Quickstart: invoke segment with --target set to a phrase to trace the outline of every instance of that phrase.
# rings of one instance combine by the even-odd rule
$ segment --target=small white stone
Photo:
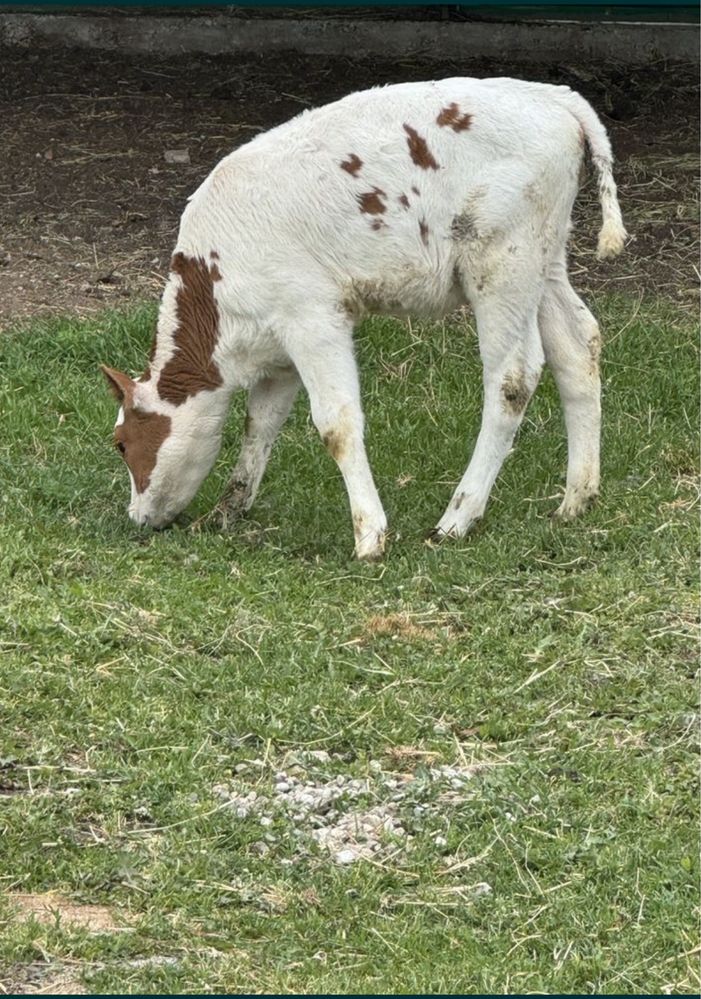
[[[273,819],[268,816],[262,816],[260,819],[260,824],[265,827],[270,827],[273,823]]]
[[[173,149],[164,151],[164,159],[166,163],[175,164],[190,164],[190,157],[188,149]]]
[[[290,784],[284,781],[277,783],[275,788],[278,793],[286,793],[290,791]]]
[[[481,896],[490,894],[492,891],[492,886],[485,882],[476,884],[473,888],[473,893],[476,895]]]
[[[357,858],[356,852],[351,849],[344,849],[337,852],[334,856],[334,862],[338,864],[345,865],[353,863]]]
[[[447,840],[443,836],[437,835],[434,839],[435,846],[440,847],[445,847],[447,844]]]

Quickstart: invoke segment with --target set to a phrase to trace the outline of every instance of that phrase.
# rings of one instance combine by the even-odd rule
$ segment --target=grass
[[[46,988],[58,968],[96,992],[585,993],[693,992],[697,989],[699,852],[697,758],[697,382],[696,329],[688,318],[664,304],[605,297],[594,304],[605,331],[603,496],[596,509],[571,527],[549,521],[563,483],[567,451],[552,379],[546,375],[499,481],[483,527],[471,538],[432,549],[423,542],[463,469],[478,426],[480,373],[472,333],[463,325],[406,326],[382,319],[365,324],[358,337],[372,466],[396,536],[383,565],[352,562],[352,533],[340,476],[318,441],[302,399],[278,443],[253,514],[230,535],[184,527],[143,535],[127,520],[128,479],[110,445],[114,408],[96,370],[99,361],[140,371],[155,316],[151,308],[83,323],[62,320],[21,329],[0,341],[0,715],[0,886],[0,979],[15,992],[31,975]],[[266,831],[256,816],[238,817],[217,798],[215,785],[254,787],[263,800],[272,794],[274,775],[304,748],[330,752],[313,770],[318,784],[339,776],[367,779],[367,804],[383,800],[391,774],[407,789],[396,808],[409,838],[390,837],[375,859],[339,867],[281,812]],[[120,929],[101,930],[60,918],[23,917],[17,894],[49,891],[74,904],[109,906]],[[237,402],[218,464],[192,507],[194,517],[212,507],[235,457],[243,406]],[[431,774],[440,765],[459,766],[468,777],[460,790],[447,790]]]

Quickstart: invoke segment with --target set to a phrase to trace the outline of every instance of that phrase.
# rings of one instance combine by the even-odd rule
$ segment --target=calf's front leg
[[[238,460],[217,509],[223,529],[250,508],[254,501],[274,443],[292,408],[301,383],[297,371],[291,367],[258,381],[249,391],[247,413],[242,444]]]
[[[350,504],[355,540],[355,554],[360,559],[372,560],[380,558],[384,553],[387,524],[386,517],[373,480],[364,445],[364,421],[360,398],[358,374],[352,346],[352,327],[333,318],[322,330],[306,329],[288,341],[288,349],[309,396],[312,418],[325,446],[338,465],[344,480]]]

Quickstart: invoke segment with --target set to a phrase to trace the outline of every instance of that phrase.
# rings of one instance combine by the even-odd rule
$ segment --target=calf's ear
[[[121,403],[128,401],[132,398],[135,386],[135,382],[127,375],[101,364],[101,370],[107,382],[111,392],[117,399]]]

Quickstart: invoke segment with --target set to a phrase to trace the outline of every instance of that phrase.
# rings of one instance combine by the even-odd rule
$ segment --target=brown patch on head
[[[428,225],[423,217],[419,223],[419,228],[422,241],[425,246],[428,246],[428,241],[429,229]]]
[[[346,440],[344,435],[340,432],[336,430],[331,430],[324,435],[322,439],[324,445],[330,454],[337,462],[342,458],[345,451]]]
[[[531,394],[523,372],[518,372],[511,372],[505,376],[502,386],[502,392],[505,408],[508,412],[516,414],[520,413],[525,409]]]
[[[349,155],[348,159],[340,163],[340,167],[352,176],[357,178],[360,170],[364,162],[354,153]]]
[[[142,494],[148,487],[152,472],[155,467],[159,449],[170,433],[172,420],[169,416],[142,410],[125,401],[123,405],[124,411],[124,420],[120,425],[115,427],[114,436],[115,447],[120,451],[133,477],[136,491]]]
[[[359,212],[369,214],[383,214],[386,210],[386,205],[383,200],[386,196],[385,192],[381,189],[374,187],[372,191],[363,193],[357,196],[360,206]]]
[[[9,895],[10,902],[17,911],[18,917],[23,920],[31,918],[42,924],[54,925],[58,916],[62,924],[83,927],[94,933],[104,933],[120,930],[114,916],[114,912],[105,906],[89,904],[85,905],[75,903],[60,894],[50,892],[41,894],[25,893],[14,893]]]
[[[439,166],[429,149],[425,138],[420,135],[413,127],[405,123],[403,126],[407,136],[407,143],[412,161],[418,166],[423,169],[429,169],[438,170]]]
[[[406,209],[409,209],[410,205],[409,199],[405,194],[401,194],[398,198],[399,203]]]
[[[171,270],[180,277],[182,283],[176,295],[177,328],[173,336],[174,352],[161,370],[157,386],[160,397],[176,405],[182,404],[190,397],[204,390],[213,390],[223,384],[223,379],[212,357],[219,336],[219,314],[213,291],[213,282],[222,279],[216,263],[209,267],[200,257],[192,258],[180,252],[174,255],[171,262]]]
[[[436,123],[441,127],[450,127],[455,132],[461,132],[469,129],[472,121],[472,115],[466,113],[462,113],[457,103],[452,102],[449,106],[442,109],[436,119]]]

